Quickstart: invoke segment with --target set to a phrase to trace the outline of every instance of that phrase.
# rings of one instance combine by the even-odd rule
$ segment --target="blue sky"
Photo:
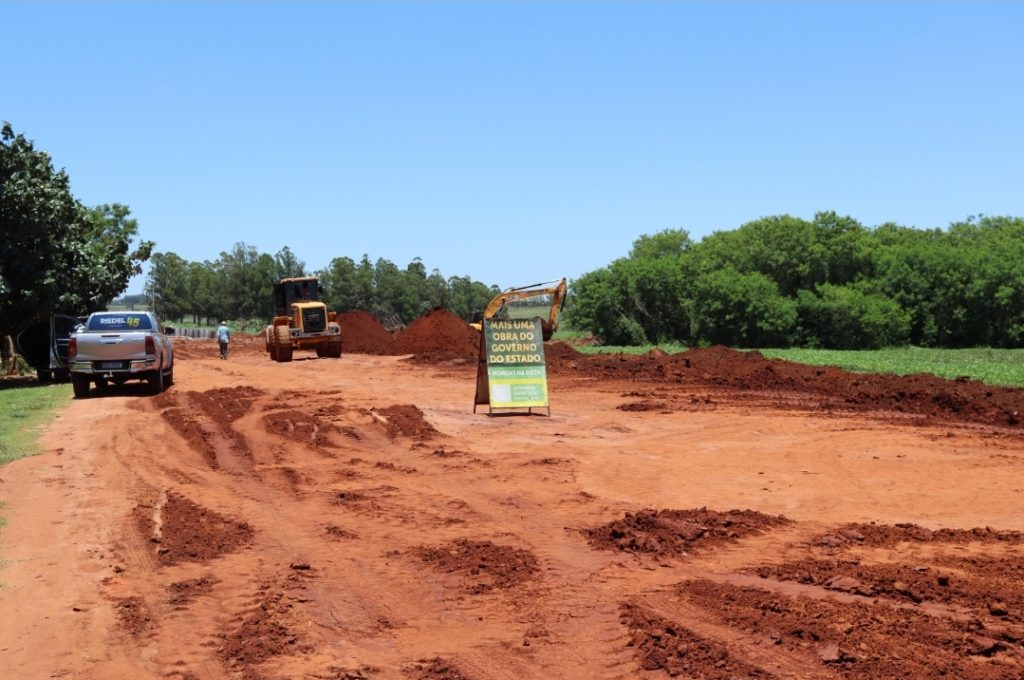
[[[310,269],[325,267],[333,256],[386,258],[402,267],[419,256],[427,267],[505,287],[581,275],[626,254],[636,237],[669,228],[685,228],[695,239],[763,216],[786,213],[810,219],[818,210],[836,210],[871,226],[890,221],[917,227],[941,227],[975,214],[1024,216],[1024,4],[1013,2],[788,2],[421,2],[2,2],[0,115],[70,173],[74,195],[87,204],[125,202],[139,221],[141,236],[189,260],[212,260],[242,241],[272,255],[287,244]],[[128,292],[142,292],[139,277]]]

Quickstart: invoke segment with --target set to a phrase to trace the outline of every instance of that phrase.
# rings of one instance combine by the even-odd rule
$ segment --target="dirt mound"
[[[291,441],[303,442],[313,448],[336,448],[337,444],[333,442],[334,437],[339,437],[344,433],[333,423],[314,414],[305,413],[297,410],[274,411],[262,417],[265,431],[282,436]]]
[[[379,353],[386,355],[413,355],[430,354],[433,361],[442,361],[456,359],[476,359],[479,353],[480,333],[451,312],[443,308],[436,308],[417,319],[395,336]]]
[[[586,356],[579,352],[574,347],[567,343],[559,341],[545,343],[544,348],[546,362],[567,362],[579,360]]]
[[[150,631],[153,625],[153,617],[143,598],[136,596],[116,600],[115,608],[119,625],[133,637],[141,637]]]
[[[197,577],[198,578],[175,582],[166,587],[170,594],[167,603],[177,607],[182,607],[198,596],[212,592],[213,588],[220,581],[216,577],[210,576]]]
[[[392,339],[391,333],[387,331],[377,318],[368,312],[361,310],[352,310],[339,315],[337,320],[341,327],[344,351],[348,352],[370,354],[378,354]]]
[[[441,435],[430,423],[425,420],[423,412],[414,405],[394,405],[385,408],[375,409],[373,412],[382,416],[385,422],[388,437],[393,438],[401,436],[419,440],[426,440]]]
[[[932,615],[913,607],[897,607],[879,601],[841,602],[828,598],[790,597],[771,591],[695,579],[678,586],[678,593],[704,610],[709,620],[728,624],[753,637],[769,641],[781,651],[803,661],[802,667],[813,674],[815,667],[821,671],[821,676],[878,680],[893,678],[991,680],[1019,677],[1024,655],[1017,644],[998,639],[995,632],[971,617],[949,618]]]
[[[176,390],[163,393],[154,400],[164,420],[197,451],[201,452],[211,467],[221,468],[220,456],[229,448],[237,456],[250,459],[252,455],[244,436],[232,427],[232,423],[250,412],[254,402],[264,392],[251,387],[241,386],[232,388],[217,388],[203,392],[180,392]]]
[[[467,674],[450,662],[440,657],[417,661],[408,668],[406,675],[413,680],[473,680],[473,676]]]
[[[631,635],[629,644],[642,669],[646,671],[664,670],[671,677],[681,676],[717,680],[732,680],[736,678],[751,680],[765,680],[776,676],[732,657],[724,644],[702,638],[691,631],[659,616],[644,607],[630,603],[621,606],[621,622],[629,628]]]
[[[636,513],[626,513],[624,518],[583,532],[593,548],[649,554],[657,556],[680,556],[735,541],[746,536],[755,535],[772,528],[791,523],[787,518],[766,515],[752,510],[733,510],[721,512],[701,508],[688,510],[643,510]]]
[[[489,541],[473,541],[460,539],[438,547],[422,546],[413,550],[413,555],[443,572],[461,575],[467,582],[467,590],[477,594],[496,589],[505,589],[519,585],[533,578],[539,571],[538,562],[530,552],[508,546],[497,545]]]
[[[960,544],[972,542],[1017,544],[1024,543],[1024,533],[1017,531],[999,531],[991,528],[955,529],[945,528],[934,530],[908,523],[892,525],[855,523],[842,526],[813,540],[815,544],[827,547],[838,547],[857,544],[875,547],[891,547],[903,542],[944,543]]]
[[[863,564],[858,560],[802,560],[779,565],[765,565],[751,570],[760,577],[813,585],[832,590],[913,603],[940,602],[971,610],[978,618],[990,615],[1018,624],[1024,619],[1024,587],[1021,580],[1024,575],[1024,559],[1015,556],[996,559],[975,558],[955,560],[955,569],[937,569],[927,565],[891,564]]]
[[[563,347],[547,352],[550,372],[565,375],[578,375],[607,380],[649,381],[711,386],[723,389],[756,392],[769,399],[790,394],[807,394],[815,400],[808,406],[814,409],[889,412],[1002,426],[1019,426],[1024,408],[1024,389],[991,386],[974,380],[947,380],[926,374],[903,376],[849,372],[834,367],[812,366],[763,357],[758,351],[742,352],[719,346],[669,355],[650,353],[642,356],[621,354],[588,355],[568,354]]]
[[[665,402],[657,401],[650,401],[644,400],[642,401],[629,402],[618,405],[617,409],[622,411],[629,412],[658,411],[664,411],[669,408]]]
[[[230,520],[197,505],[179,494],[170,493],[162,503],[158,501],[153,505],[138,505],[134,513],[139,530],[145,538],[158,546],[156,552],[158,560],[165,565],[186,561],[205,561],[235,550],[251,542],[254,532],[247,523]]]
[[[281,590],[274,584],[262,583],[256,598],[256,603],[237,623],[235,628],[224,635],[223,644],[217,652],[229,667],[242,668],[259,664],[273,657],[302,650],[306,646],[301,644],[295,629],[294,612],[296,598]]]

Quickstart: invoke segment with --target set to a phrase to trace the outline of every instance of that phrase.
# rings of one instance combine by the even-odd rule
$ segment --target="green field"
[[[928,373],[944,378],[953,379],[964,376],[993,385],[1024,387],[1024,350],[980,348],[951,350],[909,347],[878,350],[844,351],[837,350],[773,349],[760,350],[766,357],[783,359],[806,364],[835,366],[852,371],[886,373],[901,375]]]
[[[877,350],[860,350],[856,351],[799,349],[759,349],[764,356],[812,365],[834,366],[851,371],[885,373],[900,375],[927,373],[949,379],[966,376],[992,385],[1024,387],[1024,349],[1000,349],[982,348],[950,350],[908,347]],[[589,354],[608,353],[645,354],[656,345],[638,346],[577,346],[578,351]],[[670,353],[685,351],[687,347],[677,344],[660,344],[659,348]],[[559,333],[555,339],[571,341],[572,335]]]
[[[70,384],[50,385],[33,385],[0,389],[0,465],[38,452],[38,437],[42,429],[51,422],[59,408],[70,402],[71,396]]]

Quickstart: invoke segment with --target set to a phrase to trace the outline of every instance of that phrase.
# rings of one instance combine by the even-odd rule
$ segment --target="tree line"
[[[4,122],[0,128],[0,337],[12,335],[31,322],[47,320],[55,312],[78,315],[105,308],[112,299],[124,290],[130,277],[141,272],[141,263],[148,259],[154,244],[148,240],[133,245],[139,227],[127,206],[116,203],[88,207],[72,195],[69,178],[64,170],[55,170],[50,156]]]
[[[852,218],[822,211],[809,221],[787,215],[764,217],[729,231],[718,231],[694,243],[685,230],[667,230],[637,239],[628,255],[575,280],[566,314],[574,329],[588,330],[607,344],[641,344],[673,341],[691,345],[722,344],[740,347],[798,346],[843,349],[864,349],[906,345],[952,348],[982,346],[1009,348],[1024,346],[1024,218],[975,216],[941,229],[917,229],[889,223],[868,229]]]
[[[694,242],[685,230],[675,229],[639,237],[628,255],[573,281],[565,312],[566,325],[592,333],[609,345],[676,341],[690,345],[721,344],[743,347],[799,346],[850,349],[905,345],[936,347],[1024,347],[1024,218],[975,216],[941,229],[919,229],[888,223],[869,229],[850,217],[822,211],[810,221],[786,215],[766,217]],[[306,274],[306,267],[286,246],[272,256],[240,242],[213,261],[190,262],[172,253],[153,253],[153,241],[136,242],[139,226],[126,205],[114,203],[88,207],[72,195],[67,173],[55,169],[50,157],[5,122],[0,129],[0,338],[58,312],[78,315],[106,308],[149,259],[146,297],[166,319],[268,319],[273,315],[271,287],[277,279]],[[318,272],[328,307],[341,312],[363,308],[393,327],[408,322],[434,307],[446,307],[462,317],[482,309],[499,289],[462,276],[445,277],[415,259],[403,268],[383,258],[372,262],[365,254],[359,261],[339,256]]]
[[[358,309],[370,312],[387,325],[393,327],[408,323],[435,307],[444,307],[463,317],[483,309],[499,289],[463,276],[445,277],[436,269],[429,271],[418,257],[403,268],[382,257],[372,263],[366,254],[358,262],[348,257],[335,257],[324,269],[308,272],[305,264],[286,245],[274,255],[260,252],[253,246],[241,242],[212,261],[188,261],[173,253],[153,253],[145,285],[145,300],[166,320],[202,322],[213,319],[253,320],[262,324],[274,315],[272,287],[278,279],[310,275],[317,276],[323,289],[322,297],[329,310],[343,312]]]

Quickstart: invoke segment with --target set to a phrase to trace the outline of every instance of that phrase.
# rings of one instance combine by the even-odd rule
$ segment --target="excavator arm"
[[[483,313],[483,319],[490,319],[496,317],[505,307],[521,301],[536,297],[547,296],[551,298],[547,318],[541,317],[544,340],[549,340],[557,329],[559,317],[566,297],[567,285],[565,277],[552,287],[545,287],[544,283],[508,289],[494,297],[489,303]]]

